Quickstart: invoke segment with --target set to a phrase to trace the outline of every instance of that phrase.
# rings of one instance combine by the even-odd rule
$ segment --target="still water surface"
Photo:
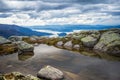
[[[74,74],[73,80],[120,80],[120,61],[110,61],[103,59],[101,59],[93,57],[86,56],[79,54],[76,52],[69,51],[67,50],[59,49],[55,47],[46,45],[44,44],[40,44],[40,45],[35,47],[34,52],[34,56],[33,54],[27,55],[18,55],[17,53],[8,55],[0,56],[0,73],[4,73],[9,72],[18,71],[25,74],[29,74],[36,75],[36,74],[42,67],[46,65],[50,65],[64,71],[70,72],[70,73]],[[78,76],[77,78],[75,77]]]

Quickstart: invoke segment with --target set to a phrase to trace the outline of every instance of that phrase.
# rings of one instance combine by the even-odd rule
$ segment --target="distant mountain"
[[[8,37],[13,35],[20,36],[30,36],[34,35],[39,36],[46,36],[51,35],[53,34],[42,32],[40,32],[34,31],[28,28],[22,27],[15,25],[14,25],[0,24],[0,36]]]

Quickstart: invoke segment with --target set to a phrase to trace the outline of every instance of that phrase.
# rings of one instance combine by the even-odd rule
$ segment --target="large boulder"
[[[0,37],[0,45],[3,44],[11,43],[11,41],[1,36]]]
[[[72,49],[73,46],[72,41],[69,41],[64,44],[64,48],[68,49]]]
[[[64,76],[63,72],[58,69],[55,68],[51,66],[47,66],[43,68],[38,72],[37,76],[40,78],[42,78],[50,80],[61,80],[65,77]]]
[[[26,51],[30,52],[29,51],[32,52],[33,52],[34,48],[34,46],[23,41],[19,41],[15,43],[19,46],[18,47],[19,53],[24,52],[28,52]]]
[[[104,32],[101,37],[99,41],[95,46],[94,49],[97,50],[107,53],[117,56],[120,56],[120,29],[116,30],[112,31],[113,30],[105,32]]]
[[[90,48],[94,47],[94,46],[97,42],[97,38],[95,38],[91,36],[89,36],[82,38],[81,41],[85,47],[89,47]]]

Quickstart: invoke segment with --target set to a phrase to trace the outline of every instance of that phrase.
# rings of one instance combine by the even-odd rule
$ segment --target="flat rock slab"
[[[43,68],[38,72],[37,76],[40,78],[42,78],[52,80],[61,80],[65,77],[64,76],[63,72],[58,69],[51,66],[47,66]]]

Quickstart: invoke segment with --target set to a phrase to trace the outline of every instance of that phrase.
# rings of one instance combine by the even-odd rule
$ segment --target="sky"
[[[30,26],[47,25],[120,25],[120,0],[0,0],[0,24],[12,24],[24,26]]]

